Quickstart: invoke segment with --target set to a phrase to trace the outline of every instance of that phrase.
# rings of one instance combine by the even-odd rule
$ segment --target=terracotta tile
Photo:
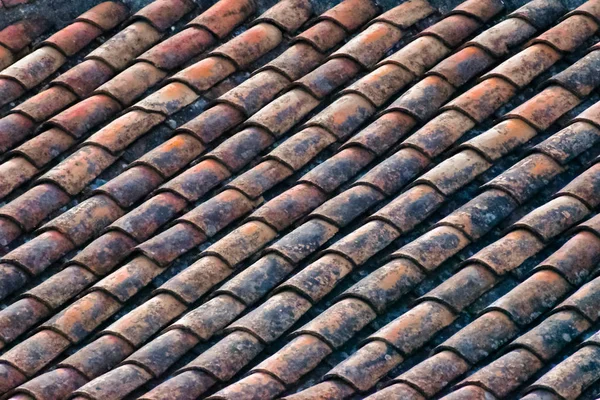
[[[428,396],[433,396],[443,388],[448,383],[468,370],[468,363],[456,354],[449,351],[444,351],[428,358],[395,379],[394,382],[403,383],[413,388],[418,388],[420,391]]]
[[[207,373],[199,370],[190,370],[177,375],[173,378],[156,387],[152,390],[141,397],[141,399],[148,400],[153,400],[178,399],[193,400],[199,397],[213,385],[216,383],[216,379]]]
[[[423,175],[414,182],[419,183],[425,183],[431,185],[445,195],[450,195],[460,188],[474,179],[480,174],[492,166],[477,153],[470,150],[465,150],[447,159]]]
[[[526,121],[533,126],[540,130],[544,130],[554,123],[558,118],[578,104],[580,100],[569,91],[558,86],[551,86],[530,100],[506,114],[506,118],[520,118]]]
[[[244,68],[254,61],[262,55],[276,47],[282,41],[282,34],[280,30],[274,26],[266,23],[261,23],[249,29],[243,33],[212,51],[210,55],[218,56],[222,56],[233,62],[237,68]],[[297,16],[298,20],[302,20],[302,16]]]
[[[372,400],[384,400],[388,398],[400,398],[408,400],[424,400],[425,398],[418,391],[403,383],[399,383],[384,388],[367,397],[367,399]],[[289,397],[289,399],[296,399],[293,397]]]
[[[115,200],[120,207],[125,208],[131,206],[133,203],[142,198],[162,182],[162,178],[155,172],[149,168],[141,166],[137,166],[126,171],[108,182],[95,191],[95,193],[104,194]]]
[[[161,191],[170,191],[192,202],[197,200],[209,190],[230,176],[231,174],[224,165],[217,161],[212,159],[206,159],[187,170],[182,174],[169,181],[158,189]]]
[[[400,5],[389,10],[372,20],[371,23],[384,22],[395,26],[401,29],[406,29],[415,22],[413,18],[419,16],[423,18],[431,14],[435,11],[427,1],[423,0],[413,1],[413,4],[402,7]],[[500,10],[495,11],[490,10],[490,14],[494,14]],[[466,5],[467,9],[473,5]]]
[[[325,381],[300,392],[283,397],[284,399],[289,400],[332,400],[336,398],[343,397],[353,394],[354,389],[345,383],[338,380],[334,381]]]
[[[85,21],[89,23],[94,24],[104,30],[110,30],[126,18],[128,11],[125,5],[117,2],[107,1],[92,8],[79,16],[75,21]]]
[[[467,388],[476,387],[467,385],[475,384],[481,387],[486,388],[498,398],[502,398],[510,394],[510,392],[522,384],[538,370],[543,366],[542,362],[535,355],[524,349],[516,349],[511,351],[479,370],[469,377],[462,381],[460,385],[465,387],[453,393],[457,393],[457,397],[460,391],[467,391]],[[448,399],[452,398],[450,394]]]
[[[39,168],[43,167],[69,148],[76,143],[74,138],[60,129],[54,128],[45,131],[13,150],[10,154],[18,156],[22,156],[28,160]],[[30,179],[38,171],[37,169],[28,175]],[[29,171],[21,161],[23,168],[22,173]]]
[[[444,397],[444,400],[497,400],[494,396],[483,388],[476,386],[466,386]]]
[[[372,68],[391,47],[402,38],[403,34],[401,30],[387,23],[378,22],[371,25],[346,44],[332,54],[331,57],[345,57],[358,63],[364,68]],[[423,17],[419,12],[411,23],[414,23]],[[413,3],[404,3],[409,5]]]
[[[597,66],[600,62],[600,52],[593,51],[578,61],[568,68],[549,79],[548,83],[553,84],[557,84],[569,90],[582,98],[590,94],[599,84],[596,75],[593,71],[596,70]]]
[[[431,35],[442,41],[446,46],[455,47],[459,45],[463,39],[475,31],[480,25],[480,23],[477,19],[463,15],[458,14],[456,15],[451,15],[421,32],[420,35]]]
[[[278,3],[260,16],[252,24],[256,24],[265,22],[274,24],[286,32],[291,33],[297,30],[312,14],[312,4],[307,0],[285,0]]]
[[[599,185],[598,181],[599,177],[598,171],[600,170],[600,164],[596,163],[588,170],[581,174],[560,191],[559,191],[557,195],[570,195],[582,201],[587,207],[592,208],[596,207],[598,204],[598,199],[597,194]]]
[[[576,122],[571,124],[564,129],[535,146],[536,150],[548,155],[562,164],[567,163],[588,149],[595,144],[600,136],[600,130],[593,125],[586,122]]]
[[[228,130],[234,127],[244,120],[243,114],[235,108],[225,104],[218,104],[205,111],[195,118],[178,128],[178,132],[188,133],[193,135],[205,144],[210,143]]]
[[[390,56],[381,61],[378,65],[392,64],[397,65],[411,72],[416,76],[420,76],[431,67],[446,56],[451,51],[441,41],[432,36],[423,36],[417,38],[413,41],[400,49]]]
[[[388,224],[381,221],[374,220],[367,223],[345,237],[330,246],[328,250],[342,255],[353,262],[356,265],[360,265],[379,251],[383,249],[399,236],[399,231]]]
[[[22,157],[14,157],[6,161],[0,165],[0,197],[4,197],[23,184],[29,180],[39,172],[38,168],[29,161],[29,160]]]
[[[42,303],[33,298],[23,298],[11,304],[0,312],[0,336],[5,343],[10,343],[22,334],[26,330],[31,327],[37,322],[48,316],[52,311]]]
[[[98,88],[95,93],[110,96],[124,106],[130,105],[148,89],[153,86],[165,77],[166,73],[160,70],[156,67],[146,62],[139,62],[134,64]]]
[[[63,109],[78,99],[70,90],[59,86],[54,86],[30,98],[24,102],[13,108],[13,111],[23,113],[38,123],[43,121],[48,117]]]
[[[94,237],[110,223],[123,215],[122,209],[112,200],[106,196],[98,195],[90,198],[82,202],[44,225],[41,230],[56,230],[64,234],[75,244],[80,245],[91,237]]]
[[[372,215],[369,219],[380,219],[392,225],[401,232],[408,232],[440,206],[445,199],[436,190],[426,185],[418,185],[403,193],[393,200],[387,205]]]
[[[537,131],[530,125],[524,121],[516,118],[500,122],[490,129],[463,144],[462,147],[473,149],[482,154],[489,160],[495,161],[506,155],[519,146],[525,143],[537,135]]]
[[[16,222],[26,231],[32,230],[53,211],[65,205],[69,200],[68,196],[61,190],[55,186],[50,184],[43,184],[35,186],[24,194],[0,209],[0,215],[7,217]]]
[[[202,340],[207,340],[229,324],[245,310],[245,305],[232,297],[225,295],[218,295],[197,308],[188,313],[168,327],[169,330],[185,330],[192,333]]]
[[[511,17],[521,18],[527,21],[537,28],[542,29],[552,24],[554,20],[564,14],[566,10],[564,6],[561,2],[554,0],[536,0],[527,3],[509,15]]]
[[[328,373],[325,377],[337,378],[341,378],[362,392],[370,387],[390,369],[393,365],[402,362],[402,357],[391,346],[379,341],[368,343],[362,348],[365,350],[358,353],[337,366]]]
[[[116,399],[124,397],[140,385],[151,379],[151,375],[140,367],[129,364],[115,369],[93,380],[72,393],[72,396],[81,396],[84,398],[101,399]]]
[[[232,188],[241,192],[251,199],[258,199],[265,192],[292,175],[293,171],[285,165],[275,160],[266,160],[227,184],[225,188]]]
[[[180,330],[171,330],[160,336],[134,353],[124,361],[124,365],[133,364],[144,367],[145,370],[149,371],[155,376],[160,376],[171,365],[184,354],[191,349],[194,345],[198,343],[198,339],[193,335],[187,332]]]
[[[103,335],[69,357],[59,364],[59,368],[72,368],[90,379],[107,372],[116,365],[124,358],[131,353],[133,348],[124,340],[112,335]]]
[[[567,52],[573,52],[584,40],[593,35],[598,27],[598,23],[586,16],[580,15],[573,15],[534,39],[532,43],[544,43],[560,51]]]
[[[7,364],[0,364],[0,375],[2,378],[2,385],[0,389],[5,393],[12,389],[16,387],[27,380],[27,377],[13,367]]]
[[[13,79],[27,89],[33,88],[57,70],[66,60],[65,56],[55,49],[47,45],[36,50],[7,68],[0,73],[0,78]]]
[[[42,17],[21,19],[20,20],[6,27],[0,31],[0,44],[13,53],[17,53],[24,49],[39,36],[45,32],[50,28],[50,21]]]
[[[307,182],[319,188],[326,193],[331,193],[341,185],[349,180],[363,168],[373,160],[373,155],[365,150],[357,147],[345,149],[322,163],[313,169],[297,181],[303,183]]]
[[[371,187],[363,185],[358,185],[342,192],[338,195],[327,201],[310,214],[310,217],[316,217],[319,219],[331,222],[338,227],[342,227],[346,226],[356,218],[363,214],[372,207],[376,205],[379,201],[383,199],[383,195],[377,190]]]
[[[26,383],[17,388],[17,393],[22,392],[26,399],[33,399],[28,395],[33,395],[37,399],[44,400],[48,400],[65,397],[74,389],[86,383],[86,379],[77,372],[71,369],[58,369],[46,374],[44,374]]]
[[[569,17],[569,16],[578,14],[585,15],[597,21],[599,18],[600,13],[598,8],[598,4],[593,1],[588,1],[583,4],[567,14],[565,17]]]
[[[58,309],[64,303],[86,288],[96,280],[96,276],[86,269],[78,266],[70,266],[47,279],[37,286],[26,292],[26,296],[30,296],[41,301],[53,309]]]
[[[416,148],[422,153],[432,158],[440,154],[459,139],[471,128],[475,126],[475,122],[461,112],[453,110],[447,110],[431,120],[420,129],[402,142],[403,146]]]
[[[363,301],[356,299],[343,299],[328,309],[310,322],[294,332],[294,335],[304,335],[309,334],[318,337],[334,349],[339,347],[346,342],[358,331],[363,328],[376,317],[376,313]]]
[[[42,125],[49,128],[56,127],[66,132],[76,138],[79,138],[121,110],[119,103],[108,96],[100,95],[96,95],[83,100],[77,103],[55,116],[48,120],[47,125]]]
[[[33,133],[35,125],[33,120],[23,115],[14,113],[6,116],[0,119],[0,151],[4,152]]]
[[[449,82],[456,87],[460,86],[477,76],[483,71],[493,64],[495,60],[485,51],[475,46],[470,46],[465,48],[445,59],[431,69],[430,73],[444,77]]]
[[[180,223],[151,238],[136,248],[147,257],[162,266],[166,266],[182,254],[206,240],[206,236],[191,224],[187,223]]]
[[[335,58],[328,61],[294,82],[293,86],[298,86],[312,94],[316,98],[321,99],[334,91],[358,73],[359,69],[359,65],[355,62],[346,58]]]
[[[328,222],[317,220],[311,220],[301,225],[278,241],[271,245],[265,250],[268,252],[275,252],[284,257],[288,260],[294,263],[298,263],[316,251],[337,233],[338,229]]]
[[[96,49],[88,54],[87,59],[97,59],[103,61],[117,71],[124,69],[137,56],[141,54],[159,40],[161,36],[160,32],[147,23],[141,22],[135,22],[125,28],[112,37]]]
[[[254,368],[253,371],[258,372],[263,372],[275,376],[287,385],[289,385],[299,380],[301,376],[310,371],[331,352],[330,347],[315,337],[310,335],[301,335],[293,340],[289,343],[275,355],[267,359]]]
[[[185,84],[178,82],[172,82],[133,105],[131,109],[134,110],[142,110],[151,113],[160,113],[166,116],[173,114],[195,101],[198,97],[194,91]]]
[[[2,355],[0,361],[7,364],[18,368],[25,376],[30,377],[57,356],[69,346],[70,342],[64,336],[49,330],[45,329],[30,337],[25,341],[23,341]]]
[[[336,286],[338,282],[351,272],[353,267],[352,263],[344,257],[337,254],[332,253],[324,255],[282,284],[278,290],[285,291],[293,291],[301,293],[310,298],[316,303]]]
[[[57,185],[70,194],[74,195],[78,193],[104,170],[114,162],[116,158],[101,148],[94,146],[84,146],[55,167],[40,177],[37,182],[42,183],[48,182]]]
[[[529,231],[523,229],[519,229],[509,233],[497,241],[481,250],[469,259],[468,261],[481,263],[488,267],[498,275],[502,275],[510,271],[518,266],[528,258],[540,251],[544,246],[540,239]]]
[[[519,88],[525,87],[537,76],[556,62],[560,57],[560,53],[548,46],[540,43],[531,46],[522,51],[501,64],[482,77],[482,79],[486,79],[490,77],[500,77],[512,83]]]
[[[369,0],[347,0],[344,1],[320,15],[317,20],[331,20],[345,28],[348,31],[352,31],[358,28],[367,20],[371,19],[379,12],[376,4]]]
[[[416,123],[415,119],[408,115],[400,112],[384,113],[372,123],[359,132],[347,141],[343,147],[359,146],[371,151],[379,156],[390,148],[400,139],[405,136],[408,132]]]
[[[407,258],[398,258],[390,261],[361,280],[343,293],[342,297],[355,297],[361,299],[366,302],[379,313],[384,312],[386,308],[405,294],[424,278],[421,268]]]
[[[77,22],[77,21],[62,29],[42,42],[40,50],[46,47],[52,47],[66,56],[72,56],[89,44],[102,33],[102,29],[92,24],[85,22]],[[66,60],[62,59],[62,63]]]
[[[322,191],[311,185],[305,184],[299,184],[284,192],[280,195],[272,199],[257,210],[250,216],[250,219],[262,221],[280,231],[308,213],[325,201],[326,197]]]
[[[478,122],[482,122],[493,114],[498,108],[506,103],[516,94],[516,90],[513,85],[501,78],[491,77],[493,78],[486,79],[449,102],[441,110],[457,110],[467,115]],[[459,119],[458,115],[455,119]]]
[[[102,276],[110,272],[117,263],[121,261],[126,257],[136,244],[128,235],[118,232],[108,232],[93,241],[73,257],[70,262],[76,265],[84,266],[98,276]]]
[[[597,310],[596,295],[597,297],[596,291],[599,283],[598,279],[594,279],[583,286],[559,305],[555,309],[569,311],[575,310],[592,321],[596,321],[598,317]]]
[[[309,28],[294,37],[294,42],[306,42],[313,46],[314,48],[323,53],[331,49],[346,36],[346,30],[336,23],[325,20],[321,20]],[[339,3],[342,4],[350,3],[353,1],[347,1]],[[295,48],[297,46],[292,46],[291,49]],[[368,18],[365,15],[365,20]]]
[[[0,264],[0,272],[3,278],[0,287],[0,297],[4,298],[11,294],[17,290],[27,282],[28,278],[25,272],[21,268],[14,265],[8,264]]]
[[[197,300],[215,285],[219,283],[233,273],[231,267],[218,257],[212,256],[201,257],[201,258],[186,269],[169,280],[158,289],[158,292],[165,292],[170,293],[189,304]]]
[[[258,70],[258,75],[265,71],[270,71],[272,70],[285,77],[291,81],[296,80],[307,74],[313,69],[321,63],[325,56],[310,45],[303,43],[296,43],[285,51],[281,55]],[[341,39],[334,38],[330,39],[336,43],[342,40]],[[335,27],[342,31],[340,27]]]
[[[403,148],[368,172],[361,178],[357,182],[375,187],[385,193],[390,195],[401,189],[405,185],[426,166],[429,164],[429,160],[416,150],[407,148]]]
[[[250,266],[228,281],[215,292],[218,298],[222,295],[230,296],[234,297],[245,304],[252,304],[266,294],[286,277],[294,268],[293,264],[275,253],[268,252],[266,254]]]
[[[276,236],[276,231],[269,226],[259,221],[251,221],[242,225],[220,240],[216,242],[205,251],[205,254],[217,256],[223,260],[233,268],[239,263],[253,254]]]
[[[491,189],[484,192],[439,221],[438,224],[451,226],[463,232],[471,241],[475,241],[484,235],[516,209],[517,204],[510,195],[500,190]]]
[[[557,175],[564,170],[552,159],[542,154],[534,154],[518,162],[518,163],[484,185],[485,188],[498,188],[508,193],[521,204],[532,198],[532,196],[545,186]]]
[[[16,99],[25,93],[26,89],[19,81],[9,78],[0,76],[0,98],[3,104],[8,103]],[[14,63],[11,67],[15,65]]]
[[[401,67],[391,63],[382,65],[374,71],[359,80],[342,91],[342,93],[357,93],[365,97],[376,106],[380,107],[394,94],[406,85],[413,80],[413,74]]]
[[[73,249],[73,244],[65,236],[58,232],[54,231],[49,231],[38,236],[15,249],[2,257],[3,261],[16,264],[34,276],[45,270],[50,264],[58,259],[69,251]]]
[[[251,115],[270,102],[283,89],[291,82],[288,79],[276,72],[267,70],[255,75],[217,99],[218,102],[223,102],[236,107],[247,115]]]
[[[538,208],[518,221],[514,226],[528,229],[536,233],[545,240],[549,240],[585,217],[589,212],[587,208],[584,204],[577,200],[568,196],[561,196],[553,200]]]
[[[273,143],[273,138],[268,132],[263,129],[251,127],[241,131],[224,141],[223,143],[207,154],[208,158],[217,160],[231,171],[238,171],[261,152]]]
[[[536,27],[525,20],[520,18],[507,18],[476,36],[465,44],[465,46],[476,46],[484,49],[490,53],[495,57],[500,57],[505,56],[514,48],[532,36],[537,31]],[[530,3],[541,3],[538,1],[534,1]],[[554,18],[558,18],[558,12]]]
[[[193,136],[186,134],[178,134],[145,154],[132,164],[134,166],[150,167],[164,177],[168,177],[173,175],[200,155],[206,148]]]
[[[186,0],[162,0],[160,1],[156,1],[149,4],[137,12],[132,16],[132,20],[142,20],[148,22],[160,31],[164,31],[170,28],[174,23],[180,19],[186,14],[194,9],[195,5],[192,1]]]
[[[198,26],[207,29],[219,38],[222,38],[229,34],[234,28],[255,12],[255,3],[251,0],[220,0],[206,11],[191,21],[187,26]]]
[[[162,269],[154,263],[149,261],[143,257],[136,257],[130,262],[119,268],[98,282],[87,291],[91,293],[100,292],[109,294],[116,299],[123,303],[130,299],[136,293],[162,272]],[[136,312],[141,309],[137,307]]]
[[[354,94],[346,94],[336,100],[321,112],[307,122],[305,126],[318,126],[327,130],[331,133],[339,140],[344,140],[369,118],[374,114],[375,109],[370,102],[360,95]]]
[[[272,398],[283,391],[286,388],[276,379],[269,375],[261,373],[255,373],[221,390],[208,398],[212,400],[234,399],[238,399],[267,398]]]

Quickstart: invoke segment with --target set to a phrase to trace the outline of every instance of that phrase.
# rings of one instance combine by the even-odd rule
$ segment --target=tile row
[[[253,226],[248,226],[245,233],[248,234],[252,233],[252,230],[256,230]],[[148,308],[144,309],[138,310],[141,314],[139,315],[146,315],[148,312]],[[206,222],[204,222],[205,229],[207,229],[207,230],[211,228],[211,225],[206,226]],[[165,298],[163,295],[161,303],[165,301],[164,298]],[[218,200],[222,203],[223,202],[223,198]],[[182,224],[185,229],[186,225],[187,224]],[[189,235],[191,233],[187,232],[185,232]],[[178,229],[181,229],[181,224],[180,226]],[[236,193],[238,192],[234,192],[234,194]],[[236,197],[239,197],[239,193],[238,196]],[[232,195],[228,196],[231,197],[231,196]]]
[[[135,14],[130,25],[88,55],[85,61],[61,75],[50,83],[50,88],[22,103],[0,121],[0,151],[4,152],[25,139],[30,138],[7,155],[0,167],[0,197],[4,197],[46,169],[59,157],[73,148],[90,134],[92,129],[111,119],[151,88],[156,87],[167,74],[215,44],[220,35],[225,36],[254,12],[254,3],[249,0],[222,0],[192,20],[185,29],[145,51],[160,40],[162,31],[181,18],[192,9],[187,0],[157,0]],[[226,9],[229,17],[223,20],[218,18]],[[77,102],[53,117],[56,113],[72,102]],[[39,123],[45,121],[39,130],[35,131]]]
[[[93,241],[72,259],[66,266],[73,265],[26,293],[45,304],[53,297],[51,309],[56,309],[100,277],[107,275],[132,251],[135,245],[150,238],[159,228],[177,215],[187,204],[186,200],[175,193],[158,193],[131,212],[110,224],[100,237]],[[250,114],[274,97],[288,81],[272,70],[269,66],[287,64],[287,74],[302,75],[306,70],[318,66],[320,56],[311,64],[304,62],[301,67],[298,63],[288,61],[291,56],[294,61],[298,49],[303,50],[306,45],[299,42],[267,65],[264,70],[222,97],[233,98],[240,104],[245,104],[243,111]],[[88,202],[103,205],[97,200],[110,198],[124,209],[136,201],[134,197],[141,198],[161,183],[160,175],[149,166],[140,165],[134,166],[119,177],[100,188],[97,196],[93,196]],[[243,121],[244,113],[223,100],[186,125],[194,127],[193,135],[207,145]],[[85,280],[78,284],[70,285],[71,290],[63,296],[56,296],[65,279],[73,282],[73,277],[81,275],[86,269],[89,271]],[[23,316],[18,325],[19,335],[40,320],[42,316],[16,313]],[[228,196],[224,194],[214,201],[212,206],[204,209],[209,210],[220,202],[223,212],[238,199],[238,203],[242,204],[242,196]],[[168,148],[177,148],[177,142],[187,143],[192,139],[189,133],[175,135]],[[214,169],[208,171],[207,176],[219,177],[219,171],[228,171],[213,160]],[[163,156],[165,166],[186,165],[189,160],[179,163],[175,162],[173,156],[169,157]],[[357,1],[347,0],[335,8],[356,7]],[[14,340],[16,336],[14,330],[11,335],[4,332],[1,336],[6,343]],[[31,299],[26,299],[15,306],[14,310],[22,310]],[[55,254],[46,258],[48,264],[58,260],[62,254]],[[209,229],[205,227],[206,232],[211,236],[216,233],[216,228]],[[207,185],[212,182],[205,178],[201,182]],[[333,47],[337,41],[331,40],[328,46]],[[159,153],[164,151],[161,146],[154,151]],[[43,293],[54,293],[54,296],[40,295]],[[190,128],[184,126],[183,131],[187,132]],[[10,317],[11,324],[15,322],[14,317]],[[315,28],[325,22],[317,22]],[[321,47],[326,49],[325,44],[321,42]],[[267,83],[266,87],[261,86],[263,82]],[[14,315],[8,312],[4,315]],[[163,167],[160,171],[166,172]]]
[[[30,52],[32,42],[49,29],[51,24],[45,18],[29,18],[17,22],[7,27],[0,31],[0,70],[4,69]]]
[[[95,39],[104,33],[111,30],[128,17],[128,8],[121,3],[109,1],[99,4],[81,15],[72,23],[40,43],[35,50],[10,66],[0,71],[0,105],[4,105],[20,97],[26,92],[37,86],[54,73],[66,62],[67,58],[74,55],[83,49]]]
[[[261,393],[260,398],[272,398],[299,379],[407,292],[444,261],[489,230],[525,200],[525,194],[520,198],[513,197],[514,189],[525,183],[532,190],[527,193],[530,197],[562,169],[559,163],[544,154],[537,154],[520,163],[490,183],[489,190],[442,220],[436,228],[393,253],[391,261],[347,291],[338,302],[294,333],[295,340],[256,367],[247,377],[217,393],[215,399],[236,398],[236,393]],[[287,330],[310,305],[316,303],[353,269],[362,264],[440,206],[446,196],[452,194],[491,166],[481,155],[470,149],[465,149],[443,162],[415,181],[412,188],[368,219],[366,224],[325,251],[325,255],[279,287],[276,294],[261,307],[231,325],[228,329],[249,331],[268,343],[284,332],[278,331],[274,338],[265,339],[263,330],[275,325],[274,314],[267,314],[267,309],[281,308],[284,296],[296,296],[309,301],[307,306],[282,324]],[[421,300],[416,307],[372,336],[365,346],[326,375],[326,379],[343,381],[334,383],[335,391],[329,381],[289,398],[344,398],[356,391],[367,391],[386,373],[402,362],[404,358],[453,321],[456,313],[480,296],[488,287],[493,273],[478,265],[483,262],[475,255],[471,261],[474,265],[472,272],[467,267]],[[541,243],[537,235],[550,239],[589,213],[588,205],[565,194],[518,222],[504,241],[487,249],[488,265],[499,276],[524,261],[511,245],[537,252]],[[523,105],[542,114],[550,115],[554,105],[545,104],[535,98]],[[526,141],[509,143],[493,128],[490,132],[496,132],[496,141],[505,154]],[[588,188],[589,180],[584,175],[577,185],[581,196]],[[591,149],[598,138],[593,134],[581,150]],[[522,126],[517,125],[503,131],[513,130],[512,137],[523,133]],[[579,73],[587,64],[583,62],[565,73]],[[564,146],[575,157],[581,148]],[[539,95],[551,94],[556,87],[550,86]],[[563,131],[559,136],[572,138],[573,131]],[[326,349],[317,353],[308,351],[309,342],[311,347]],[[553,115],[554,121],[567,110]],[[489,210],[494,210],[496,215],[491,218]],[[577,101],[565,107],[572,108]],[[472,283],[478,275],[481,280]],[[437,176],[441,179],[427,179]]]

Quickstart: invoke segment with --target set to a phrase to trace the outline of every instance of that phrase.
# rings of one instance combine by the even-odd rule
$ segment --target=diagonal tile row
[[[4,197],[16,188],[25,183],[42,171],[61,155],[74,147],[96,127],[110,119],[144,93],[158,84],[168,73],[204,51],[228,34],[255,11],[251,0],[222,0],[193,20],[179,33],[147,50],[152,45],[160,41],[161,33],[192,10],[188,0],[157,0],[135,14],[130,25],[88,55],[85,61],[61,75],[50,83],[50,88],[15,107],[12,112],[0,120],[0,151],[5,152],[24,139],[34,136],[7,155],[5,162],[0,165],[0,197]],[[35,135],[36,126],[73,102],[85,98],[47,121]],[[219,18],[226,9],[228,14],[227,20]]]
[[[120,2],[107,1],[94,7],[78,17],[70,24],[39,44],[36,50],[21,59],[0,72],[0,105],[4,105],[18,98],[41,83],[66,63],[67,58],[74,55],[83,49],[95,39],[104,33],[111,30],[128,17],[128,8]],[[56,96],[68,96],[68,94],[57,92]]]
[[[46,20],[42,18],[31,18],[19,21],[7,27],[0,31],[0,70],[4,69],[30,52],[30,47],[33,41],[45,32],[50,28],[50,23]]]

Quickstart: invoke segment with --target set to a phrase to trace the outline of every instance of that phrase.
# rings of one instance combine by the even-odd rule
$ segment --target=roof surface
[[[0,32],[0,397],[15,400],[211,399],[250,400],[284,398],[289,400],[378,399],[505,399],[550,400],[595,399],[600,393],[600,216],[595,215],[600,202],[600,44],[600,1],[535,0],[517,4],[492,0],[442,1],[398,1],[344,0],[340,2],[225,0],[216,1],[154,0],[139,9],[116,1],[99,3],[65,25],[53,24],[23,6],[23,17]]]

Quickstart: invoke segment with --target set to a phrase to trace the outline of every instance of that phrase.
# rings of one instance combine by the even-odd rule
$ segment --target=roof
[[[57,31],[47,20],[30,15],[0,31],[0,200],[0,394],[11,400],[100,399],[409,399],[593,399],[600,394],[599,307],[600,205],[600,44],[600,0],[579,3],[544,0],[505,4],[498,0],[466,0],[448,11],[441,2],[348,0],[339,2],[220,0],[208,7],[190,0],[156,0],[137,10],[115,1],[99,3]]]

